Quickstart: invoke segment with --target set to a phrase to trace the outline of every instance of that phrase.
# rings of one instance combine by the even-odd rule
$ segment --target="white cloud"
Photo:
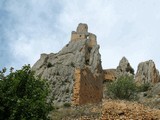
[[[128,58],[132,66],[136,69],[139,62],[151,59],[153,59],[156,63],[159,69],[160,68],[160,64],[156,62],[159,56],[153,56],[153,54],[157,55],[158,50],[160,48],[154,49],[158,42],[159,35],[158,31],[160,30],[160,23],[158,22],[160,18],[159,15],[160,7],[159,9],[160,2],[155,0],[151,1],[141,0],[133,0],[129,1],[123,0],[115,1],[117,0],[109,1],[111,0],[101,1],[96,0],[94,1],[89,0],[87,1],[83,1],[68,3],[70,2],[65,2],[64,10],[60,15],[60,26],[65,26],[64,31],[70,30],[74,30],[76,25],[80,22],[84,22],[88,23],[90,31],[96,34],[98,38],[98,42],[101,47],[100,51],[102,55],[102,62],[104,68],[116,67],[120,59],[124,56]]]
[[[158,45],[159,44],[160,18],[160,1],[154,0],[132,0],[128,1],[124,0],[86,0],[88,1],[83,0],[79,1],[75,0],[68,2],[68,0],[63,0],[58,2],[50,0],[32,0],[24,1],[16,0],[9,3],[6,9],[11,13],[13,18],[15,22],[15,27],[12,34],[9,36],[12,40],[10,44],[12,48],[13,54],[15,58],[11,65],[20,66],[27,62],[33,64],[39,57],[40,53],[47,52],[56,52],[62,48],[65,44],[69,42],[70,38],[70,34],[72,30],[75,30],[79,22],[87,23],[89,27],[89,31],[96,34],[98,43],[101,47],[100,50],[102,58],[103,68],[115,68],[118,64],[120,59],[124,56],[126,56],[130,62],[132,66],[136,69],[138,64],[142,61],[153,59],[160,70],[160,66],[158,52],[160,49]]]

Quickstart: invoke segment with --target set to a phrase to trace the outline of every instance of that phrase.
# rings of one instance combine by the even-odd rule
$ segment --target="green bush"
[[[148,91],[151,86],[151,84],[149,83],[145,83],[139,86],[138,87],[138,92],[143,92]]]
[[[34,77],[34,73],[31,69],[29,65],[28,66],[24,66],[21,70],[14,71],[16,72],[11,71],[10,74],[5,76],[5,72],[0,72],[0,116],[0,120],[38,120],[42,119],[45,120],[50,119],[47,117],[49,113],[53,108],[50,102],[47,102],[47,97],[49,93],[48,85],[43,81],[45,80],[41,80]]]
[[[107,92],[109,96],[109,97],[119,99],[124,99],[129,100],[135,98],[136,89],[136,85],[133,80],[133,77],[127,76],[121,76],[121,77],[117,79],[117,80],[107,86],[108,88],[107,87]]]

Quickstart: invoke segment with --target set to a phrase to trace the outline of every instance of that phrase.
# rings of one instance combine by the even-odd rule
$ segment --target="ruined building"
[[[94,47],[92,46],[97,45],[96,36],[97,35],[88,32],[88,28],[87,24],[83,24],[81,22],[77,28],[76,32],[74,31],[72,31],[71,37],[71,41],[76,41],[80,40],[87,39],[89,40],[89,44],[87,45],[90,47]]]
[[[103,94],[103,85],[102,87],[103,72],[101,64],[101,57],[99,51],[99,45],[97,44],[96,35],[93,34],[88,32],[88,28],[87,24],[84,24],[80,23],[77,28],[77,30],[72,32],[70,42],[61,50],[58,53],[42,54],[40,58],[34,65],[32,69],[33,70],[35,71],[36,75],[41,77],[41,78],[45,79],[50,83],[50,87],[52,91],[49,97],[53,102],[54,104],[58,105],[62,105],[65,103],[70,103],[74,105],[80,105],[88,103],[94,103],[99,102],[102,100]]]

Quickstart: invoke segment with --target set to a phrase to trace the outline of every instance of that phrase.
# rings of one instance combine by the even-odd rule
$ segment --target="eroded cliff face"
[[[50,96],[51,100],[52,98],[54,103],[58,105],[62,105],[65,103],[72,103],[78,105],[88,103],[97,102],[101,101],[103,92],[102,91],[102,86],[103,72],[101,64],[101,57],[99,51],[99,45],[97,45],[96,36],[93,34],[88,32],[88,26],[85,24],[80,23],[77,29],[78,30],[72,32],[71,40],[62,50],[55,54],[54,53],[48,54],[41,54],[41,56],[39,60],[35,63],[32,69],[35,71],[36,76],[40,76],[40,77],[49,81],[52,92]],[[79,71],[79,73],[76,72]]]
[[[138,66],[137,72],[135,76],[135,81],[140,84],[149,83],[154,83],[152,84],[160,82],[159,72],[156,68],[155,64],[152,60],[148,60],[150,61],[141,62]]]

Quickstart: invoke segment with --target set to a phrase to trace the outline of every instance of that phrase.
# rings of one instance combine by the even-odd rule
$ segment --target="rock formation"
[[[40,77],[49,81],[52,92],[50,96],[50,97],[56,105],[62,105],[65,103],[71,103],[77,105],[79,105],[89,103],[97,102],[101,101],[103,95],[102,86],[103,72],[101,64],[101,57],[99,51],[99,45],[97,45],[96,37],[97,36],[93,34],[88,32],[88,26],[85,24],[80,23],[77,28],[77,30],[72,32],[71,39],[71,40],[62,50],[55,54],[54,53],[48,54],[41,54],[41,56],[39,60],[35,63],[32,69],[34,70],[36,75]]]
[[[152,60],[148,60],[150,61],[141,62],[138,66],[137,72],[135,76],[135,80],[136,82],[141,84],[146,83],[156,83],[160,81],[159,77],[159,73],[157,69],[156,68],[155,64]]]
[[[129,76],[133,75],[132,76],[134,75],[134,70],[131,66],[127,59],[124,57],[120,60],[119,64],[116,69],[107,69],[103,70],[104,76],[103,78],[104,82],[107,81],[111,81],[115,80],[121,76],[128,75]]]
[[[120,60],[119,65],[116,70],[116,74],[118,74],[116,76],[117,78],[124,75],[128,75],[129,76],[134,75],[134,70],[131,66],[127,59],[124,57]]]

